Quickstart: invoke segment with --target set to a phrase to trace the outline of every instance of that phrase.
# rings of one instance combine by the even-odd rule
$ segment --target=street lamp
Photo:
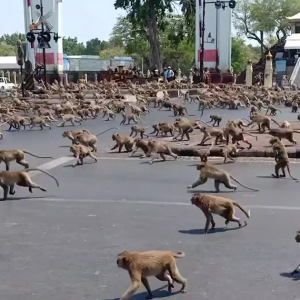
[[[201,47],[200,66],[200,70],[201,82],[204,82],[204,54],[205,46],[204,48],[205,40],[205,20],[206,4],[214,4],[216,8],[217,9],[218,9],[222,8],[224,11],[227,6],[225,5],[228,4],[228,6],[230,9],[234,9],[236,5],[236,1],[234,0],[226,1],[222,1],[218,0],[213,2],[209,2],[205,0],[203,0],[203,12],[202,16],[201,33]]]

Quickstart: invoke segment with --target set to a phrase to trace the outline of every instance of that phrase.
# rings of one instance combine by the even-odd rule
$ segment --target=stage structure
[[[44,58],[45,56],[45,62],[47,73],[55,73],[53,72],[63,73],[63,54],[62,35],[62,0],[24,0],[25,33],[27,36],[26,59],[32,63],[33,69],[38,65],[44,65]],[[35,38],[34,42],[30,42],[27,34],[34,33]],[[46,34],[39,35],[42,30]],[[50,39],[47,43],[49,36],[50,34]],[[45,55],[43,56],[43,51]],[[32,34],[31,37],[33,39]]]
[[[196,63],[197,67],[201,69],[202,50],[204,50],[203,68],[219,68],[223,72],[225,72],[231,68],[231,37],[232,15],[232,10],[236,5],[236,1],[220,1],[196,0],[196,45],[195,49]]]

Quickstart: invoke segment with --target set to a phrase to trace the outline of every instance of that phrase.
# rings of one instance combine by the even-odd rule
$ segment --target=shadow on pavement
[[[188,188],[187,193],[208,193],[219,194],[223,193],[221,194],[228,193],[245,193],[245,191],[241,190],[232,191],[230,190],[223,190],[225,191],[221,190],[220,192],[216,192],[215,190],[213,191],[209,190],[211,191],[205,190],[197,190],[189,189]]]
[[[9,201],[17,201],[21,200],[36,199],[40,199],[53,198],[50,196],[39,196],[23,197],[9,197],[9,195],[7,200],[2,200],[2,198],[0,198],[0,203],[3,203]]]
[[[290,180],[294,180],[292,178],[284,177],[277,178],[272,176],[273,175],[269,176],[257,176],[257,178],[268,179],[276,179],[279,180],[277,179]]]
[[[238,230],[247,226],[245,223],[243,226],[239,227],[229,228],[225,227],[219,228],[215,228],[214,230],[210,229],[207,234],[212,234],[225,232],[229,231],[233,231]],[[200,235],[204,235],[204,229],[192,229],[188,230],[180,230],[177,232],[181,233],[186,234]]]
[[[179,291],[174,292],[170,293],[166,290],[161,290],[168,287],[166,285],[162,287],[152,291],[153,295],[153,298],[164,298],[176,295],[177,294],[181,294],[181,292]],[[148,299],[148,293],[146,292],[141,292],[143,293],[138,293],[129,298],[131,299],[129,300],[143,300]],[[115,298],[113,299],[104,299],[107,300],[118,300],[121,298]]]
[[[291,272],[282,272],[284,273],[280,273],[280,276],[287,278],[290,278],[294,280],[292,281],[299,281],[300,279],[300,275],[298,274],[296,274],[292,275]]]

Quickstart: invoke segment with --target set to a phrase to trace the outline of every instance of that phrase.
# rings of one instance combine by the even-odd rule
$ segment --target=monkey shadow
[[[87,165],[93,164],[98,162],[92,161],[89,162],[84,162],[82,165],[80,164],[81,165],[77,164],[75,165],[71,164],[63,166],[63,168],[73,168],[82,166]]]
[[[57,147],[62,148],[70,148],[72,146],[68,145],[70,146],[65,145],[61,145]]]
[[[295,273],[297,274],[292,274],[292,272],[284,272],[280,273],[280,276],[287,278],[289,278],[293,280],[294,281],[299,281],[300,279],[300,274],[298,273],[299,274]]]
[[[288,180],[294,180],[292,178],[284,177],[277,178],[272,176],[272,175],[268,175],[264,176],[257,176],[257,178],[268,179],[272,179],[277,180],[275,179],[279,180],[277,179]]]
[[[225,227],[215,228],[214,230],[210,229],[207,234],[212,234],[225,232],[229,231],[233,231],[241,229],[247,226],[247,224],[245,224],[240,227],[235,227],[231,228]],[[177,232],[184,234],[200,235],[204,235],[205,234],[205,230],[203,229],[191,229],[189,230],[180,230]]]
[[[153,164],[160,163],[172,162],[174,160],[167,160],[163,161],[165,160],[161,160],[157,159],[159,160],[155,160],[151,163]],[[149,164],[149,161],[143,161],[139,164],[143,164],[141,165],[145,164]]]
[[[9,197],[5,200],[4,201],[1,197],[0,199],[0,203],[2,203],[12,201],[31,200],[29,199],[41,199],[54,198],[52,197],[48,195],[49,196],[37,196],[21,197]]]
[[[196,193],[208,193],[217,194],[234,193],[245,193],[245,191],[241,190],[231,191],[233,190],[220,190],[220,192],[218,192],[215,190],[196,190],[191,189],[187,190],[187,193],[193,194]]]
[[[181,294],[180,290],[175,292],[170,293],[166,290],[162,290],[168,287],[167,286],[167,285],[164,286],[154,290],[152,290],[154,300],[156,298],[164,298],[172,296],[179,294]],[[143,300],[148,299],[148,292],[143,292],[133,295],[134,296],[130,297],[130,300]],[[104,299],[107,300],[118,300],[121,298],[115,298],[113,299]]]

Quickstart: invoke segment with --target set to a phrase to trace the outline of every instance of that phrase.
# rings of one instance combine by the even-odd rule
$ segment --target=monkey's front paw
[[[192,185],[190,185],[186,188],[188,189],[192,189],[193,188]]]
[[[151,161],[150,160],[149,165],[152,165],[154,163]]]
[[[185,289],[181,289],[181,293],[186,293],[188,291]]]

